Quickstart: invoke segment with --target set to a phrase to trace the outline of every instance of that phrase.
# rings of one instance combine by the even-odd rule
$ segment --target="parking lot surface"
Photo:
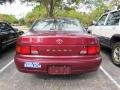
[[[0,59],[0,90],[120,90],[120,68],[112,64],[110,56],[110,50],[105,48],[103,48],[101,52],[102,58],[103,59],[102,64],[99,70],[95,72],[88,73],[79,75],[75,75],[59,76],[49,76],[51,75],[43,76],[45,75],[28,74],[19,72],[16,68],[13,59],[14,59],[15,51],[15,46],[11,46],[10,48],[6,49],[3,53],[2,57]]]

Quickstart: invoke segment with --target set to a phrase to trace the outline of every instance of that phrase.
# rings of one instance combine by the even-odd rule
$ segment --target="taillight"
[[[31,47],[31,54],[35,55],[39,54],[38,49],[35,47]]]
[[[87,54],[94,55],[95,54],[99,54],[100,52],[100,47],[98,46],[88,46],[87,52],[89,53]]]
[[[16,52],[20,54],[29,55],[30,53],[30,46],[16,46]]]

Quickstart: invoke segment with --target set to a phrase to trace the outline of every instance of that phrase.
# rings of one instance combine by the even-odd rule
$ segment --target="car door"
[[[112,12],[110,13],[108,18],[105,24],[105,31],[103,33],[104,38],[105,36],[104,40],[105,38],[105,44],[110,46],[110,40],[112,36],[116,34],[120,34],[120,11],[115,11],[117,12]]]
[[[1,27],[1,22],[0,25],[0,53],[1,55],[2,43],[2,38]]]
[[[106,14],[102,15],[102,17],[98,20],[97,24],[93,26],[90,28],[92,32],[92,34],[98,37],[101,43],[104,43],[104,36],[105,28],[105,24],[107,20],[109,14]]]
[[[18,35],[17,31],[16,31],[8,24],[6,24],[6,28],[8,33],[9,33],[9,44],[15,43],[17,39]]]
[[[9,45],[15,43],[17,38],[17,34],[11,26],[6,23],[2,23],[1,31],[2,37],[2,48],[4,48]]]
[[[1,37],[1,47],[3,48],[7,46],[7,43],[9,39],[9,32],[7,31],[5,23],[0,23],[0,27]]]
[[[93,34],[99,37],[100,36],[102,36],[102,31],[103,31],[105,26],[105,22],[107,18],[108,14],[106,14],[102,16],[98,21],[96,25],[92,26],[91,30],[92,28],[92,34]]]

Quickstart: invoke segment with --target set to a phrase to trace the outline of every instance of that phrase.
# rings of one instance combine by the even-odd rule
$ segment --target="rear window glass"
[[[83,32],[84,31],[82,26],[80,24],[78,20],[64,19],[47,19],[49,20],[44,20],[38,21],[33,25],[32,30],[39,31],[47,31],[54,30],[59,31],[57,30],[68,31],[79,31]]]

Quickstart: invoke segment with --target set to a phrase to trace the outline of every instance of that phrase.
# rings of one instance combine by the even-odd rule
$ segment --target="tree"
[[[92,25],[91,24],[93,20],[96,20],[101,16],[102,12],[103,14],[108,7],[109,9],[109,7],[105,5],[103,0],[97,0],[96,1],[98,4],[97,5],[95,9],[91,10],[92,11],[88,14],[77,12],[74,7],[69,7],[69,5],[70,5],[74,3],[74,4],[78,5],[78,4],[80,0],[79,0],[76,2],[75,2],[68,0],[68,1],[67,3],[62,2],[60,3],[56,3],[59,5],[55,5],[54,9],[54,13],[53,13],[55,17],[66,17],[75,18],[79,20],[80,20],[80,22],[86,26]],[[40,6],[38,5],[30,12],[26,15],[25,20],[26,24],[29,26],[36,20],[40,19],[41,18],[45,17],[46,13],[47,12],[44,4],[40,4]],[[83,0],[81,0],[83,3],[86,1],[83,2]],[[66,4],[68,5],[68,7],[65,5]],[[64,10],[64,11],[62,10],[63,8]],[[98,1],[99,1],[99,3],[97,2]],[[92,0],[94,1],[96,0],[94,0]]]
[[[4,17],[4,15],[2,14],[0,14],[0,21],[3,21]]]
[[[19,19],[19,25],[25,25],[26,24],[24,18],[20,18],[22,19]]]
[[[120,0],[112,0],[111,4],[117,6],[119,6],[120,4]]]
[[[45,6],[47,14],[47,17],[53,17],[54,15],[54,10],[56,6],[59,7],[63,4],[61,2],[64,0],[20,0],[23,2],[33,2],[40,3],[41,6],[41,4]],[[75,3],[73,2],[77,3],[81,0],[70,0],[71,2]],[[66,0],[68,1],[69,1],[69,0]]]
[[[26,22],[28,26],[32,24],[34,21],[39,19],[45,17],[46,13],[45,7],[42,5],[41,6],[37,5],[38,6],[34,7],[34,9],[25,16],[25,22]],[[42,9],[39,9],[40,8]]]
[[[17,23],[18,20],[16,19],[14,15],[1,14],[0,15],[0,21],[5,22],[11,23],[12,24]]]
[[[16,23],[18,21],[15,17],[14,15],[4,15],[4,21],[9,23],[12,24]]]
[[[0,4],[3,4],[7,2],[11,3],[15,0],[0,0]]]

